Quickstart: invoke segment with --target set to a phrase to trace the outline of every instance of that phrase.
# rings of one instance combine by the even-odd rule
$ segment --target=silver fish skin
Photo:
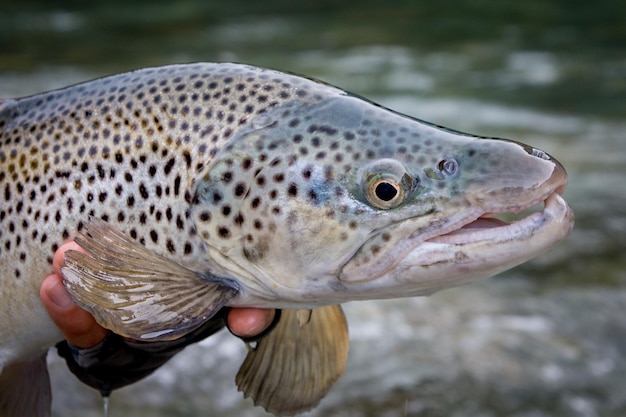
[[[567,184],[567,173],[557,160],[543,151],[514,141],[475,137],[401,115],[329,85],[294,75],[237,64],[199,63],[138,70],[24,98],[0,101],[0,329],[0,369],[36,362],[61,336],[38,300],[41,281],[50,272],[53,253],[65,240],[79,236],[90,255],[70,254],[64,273],[66,284],[76,301],[95,315],[99,322],[118,333],[145,340],[172,339],[196,327],[225,305],[297,309],[309,309],[348,301],[424,295],[499,273],[536,256],[565,238],[573,228],[573,213],[561,196]],[[509,224],[492,218],[500,213],[517,213],[543,204],[536,212]],[[128,271],[144,271],[149,280],[137,277]],[[189,300],[186,310],[180,306],[180,299]]]

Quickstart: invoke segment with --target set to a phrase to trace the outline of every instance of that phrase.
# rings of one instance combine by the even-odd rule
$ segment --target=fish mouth
[[[453,245],[469,245],[486,241],[492,242],[517,241],[521,242],[534,237],[547,241],[557,236],[549,236],[550,231],[554,232],[557,228],[552,226],[561,226],[560,231],[567,230],[568,234],[573,224],[573,212],[562,196],[567,186],[568,180],[566,171],[560,163],[546,154],[541,152],[540,159],[550,161],[554,167],[550,178],[534,190],[538,197],[519,203],[520,196],[527,193],[523,190],[509,190],[500,200],[517,201],[514,205],[498,204],[484,207],[482,213],[478,217],[461,220],[456,224],[449,225],[447,230],[442,230],[437,235],[425,241],[433,243],[443,243]],[[537,156],[535,148],[531,148],[533,156]]]
[[[459,285],[480,278],[491,276],[520,264],[542,253],[563,239],[571,232],[574,222],[573,212],[562,195],[567,185],[567,174],[559,163],[552,159],[553,169],[545,181],[527,186],[510,181],[502,186],[487,187],[482,185],[467,190],[459,200],[463,199],[463,203],[458,205],[442,202],[439,210],[435,209],[432,215],[406,219],[390,226],[397,237],[387,248],[386,252],[373,253],[377,246],[369,241],[341,269],[340,281],[355,285],[359,283],[368,288],[377,286],[377,296],[384,297],[419,295],[428,294],[443,288]],[[389,285],[383,289],[382,282]],[[497,178],[494,183],[501,186]]]
[[[453,225],[437,236],[429,238],[426,242],[454,245],[462,245],[475,243],[483,241],[493,241],[514,239],[519,236],[526,235],[534,230],[538,229],[547,222],[554,221],[561,221],[571,215],[571,210],[562,196],[563,186],[542,198],[523,206],[508,207],[493,211],[485,212],[476,219]]]

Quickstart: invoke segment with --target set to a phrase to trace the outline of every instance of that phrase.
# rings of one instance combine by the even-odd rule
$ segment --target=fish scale
[[[1,392],[9,376],[29,374],[14,364],[25,361],[40,373],[37,357],[61,338],[38,299],[41,279],[50,272],[53,255],[65,240],[75,238],[90,254],[67,253],[63,279],[75,302],[92,313],[100,324],[125,337],[148,341],[173,340],[200,326],[223,306],[248,306],[286,309],[278,327],[249,354],[236,380],[241,390],[267,409],[278,414],[294,414],[316,405],[343,370],[347,351],[347,328],[338,303],[354,300],[422,295],[494,274],[534,257],[564,238],[572,228],[573,214],[560,195],[568,182],[564,168],[547,153],[513,141],[473,137],[396,113],[329,85],[293,75],[236,64],[197,63],[139,70],[21,99],[0,101],[0,285],[2,341],[0,345],[0,367],[8,366],[0,378],[0,414],[11,401]],[[507,225],[486,218],[501,212],[516,212],[543,202],[544,210]],[[315,309],[312,315],[296,314],[294,309]]]
[[[198,247],[192,244],[194,231],[186,221],[189,188],[195,176],[199,174],[237,127],[245,124],[250,116],[264,111],[291,97],[300,80],[292,76],[273,81],[270,75],[227,65],[219,66],[199,65],[169,67],[165,70],[145,70],[4,104],[0,120],[0,159],[3,168],[1,182],[4,193],[0,224],[14,235],[4,238],[2,257],[14,259],[16,252],[23,258],[23,265],[31,265],[28,256],[52,260],[52,255],[62,241],[73,235],[87,215],[105,218],[120,225],[136,239],[150,247],[161,250],[164,239],[169,253],[196,259]],[[46,272],[48,266],[33,264],[34,270],[16,265],[15,277]],[[35,255],[20,243],[27,238],[40,241],[44,252]],[[204,85],[207,89],[202,95],[198,92]]]
[[[2,337],[20,341],[9,351],[1,350],[0,358],[28,357],[60,339],[60,335],[48,318],[37,296],[40,280],[50,272],[54,251],[66,240],[75,235],[90,216],[104,219],[116,225],[134,239],[159,253],[166,253],[184,261],[186,265],[204,270],[208,267],[206,257],[202,256],[205,243],[199,242],[193,223],[188,221],[190,186],[231,135],[253,115],[261,113],[294,95],[313,97],[312,84],[304,85],[302,79],[235,65],[197,64],[142,70],[18,100],[3,101],[0,110],[0,186],[3,195],[0,204],[0,263],[4,268],[0,296],[11,314],[3,313],[2,318],[7,325]],[[46,323],[43,335],[24,335],[21,328],[37,325],[29,320]],[[25,286],[33,296],[15,301],[11,295],[22,292]]]

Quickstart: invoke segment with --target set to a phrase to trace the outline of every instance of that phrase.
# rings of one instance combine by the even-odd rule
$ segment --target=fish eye
[[[377,208],[386,209],[395,207],[401,203],[404,198],[404,192],[400,184],[394,178],[384,178],[373,181],[368,188],[367,196],[370,203]]]
[[[369,167],[364,175],[363,189],[363,193],[368,203],[372,206],[379,209],[392,209],[401,205],[412,191],[414,187],[414,181],[406,172],[403,166],[398,162],[391,160],[383,160]]]
[[[397,196],[399,192],[399,186],[397,183],[389,181],[380,181],[375,187],[375,194],[380,200],[388,202],[393,200]]]
[[[389,209],[394,208],[401,204],[405,197],[405,190],[401,183],[392,177],[382,177],[379,175],[373,175],[367,182],[365,193],[365,195],[369,203],[373,206],[380,209]]]

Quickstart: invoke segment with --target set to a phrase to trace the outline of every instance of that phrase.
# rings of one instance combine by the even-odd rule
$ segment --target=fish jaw
[[[510,224],[501,224],[493,221],[493,226],[473,228],[467,225],[452,232],[434,237],[421,243],[410,251],[393,267],[375,279],[359,281],[345,284],[346,291],[366,295],[363,299],[370,298],[391,298],[429,295],[441,290],[468,284],[480,279],[491,277],[527,261],[545,252],[567,237],[573,228],[574,220],[574,213],[560,194],[554,192],[546,200],[544,209]]]

